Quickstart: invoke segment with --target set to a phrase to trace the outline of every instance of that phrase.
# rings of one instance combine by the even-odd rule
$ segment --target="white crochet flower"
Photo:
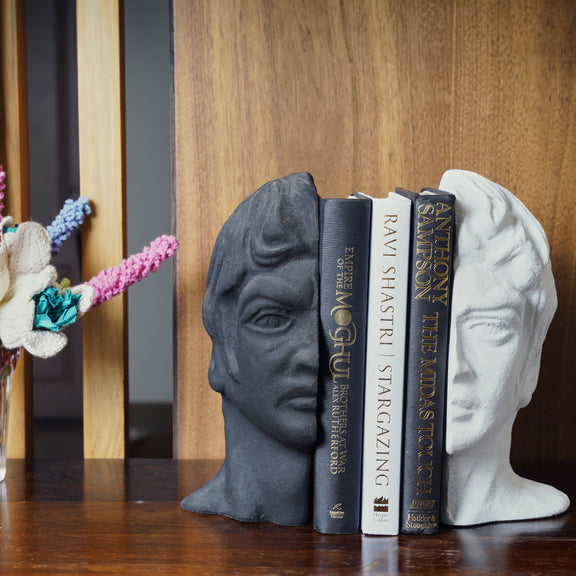
[[[50,265],[51,251],[51,241],[47,232],[40,224],[33,222],[24,222],[14,230],[3,232],[0,238],[0,339],[4,347],[10,349],[22,347],[32,354],[44,358],[52,356],[62,350],[68,341],[64,333],[47,330],[34,330],[34,321],[36,305],[33,297],[49,287],[57,285],[57,273],[55,267]],[[72,293],[80,296],[78,307],[78,317],[82,316],[91,306],[94,291],[90,286],[82,284],[69,289]],[[3,219],[0,226],[12,226],[12,219],[8,217]]]

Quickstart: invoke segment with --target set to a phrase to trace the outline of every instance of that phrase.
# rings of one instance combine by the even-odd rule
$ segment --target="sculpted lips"
[[[283,397],[281,403],[285,403],[295,408],[302,410],[316,410],[317,400],[316,391],[310,387],[302,387],[290,391],[290,392]]]
[[[462,398],[455,398],[450,400],[448,408],[450,412],[450,416],[452,420],[463,419],[469,417],[477,408],[473,399],[464,397]]]
[[[451,415],[450,420],[455,421],[464,420],[470,418],[473,413],[470,409],[465,408],[456,406],[450,406]]]

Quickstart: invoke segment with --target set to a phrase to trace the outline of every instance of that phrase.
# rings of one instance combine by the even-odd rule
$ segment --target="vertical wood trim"
[[[211,343],[201,323],[201,308],[209,257],[212,246],[215,213],[218,205],[231,206],[227,188],[218,188],[218,202],[213,202],[201,191],[206,190],[195,177],[205,170],[211,173],[220,171],[200,152],[205,162],[197,161],[198,154],[195,146],[201,139],[199,125],[210,121],[195,102],[192,85],[202,92],[206,85],[201,73],[210,76],[212,72],[206,60],[187,50],[191,47],[185,42],[189,34],[210,33],[203,17],[207,2],[190,2],[173,0],[171,4],[172,80],[173,180],[172,184],[176,230],[180,245],[177,262],[175,319],[176,341],[175,347],[176,363],[174,402],[174,456],[179,459],[223,458],[225,454],[224,426],[219,395],[210,388],[207,378],[207,370],[210,359]],[[187,138],[186,121],[191,121],[191,132]],[[203,39],[194,38],[194,46],[203,45]],[[193,224],[188,226],[188,217]]]
[[[29,177],[28,119],[25,12],[25,2],[21,0],[0,0],[1,11],[0,15],[1,63],[1,108],[0,129],[1,137],[0,162],[6,171],[7,175],[3,215],[11,214],[18,223],[30,218]],[[31,359],[25,353],[20,359],[13,380],[8,437],[8,457],[14,458],[31,457],[33,442],[32,436],[33,416],[32,385],[32,368]]]
[[[77,9],[80,185],[81,193],[90,197],[94,212],[84,230],[82,245],[83,277],[86,281],[103,269],[119,263],[125,256],[125,140],[123,52],[123,10],[121,0],[78,0]],[[121,295],[87,314],[83,321],[84,361],[84,454],[86,458],[125,458],[126,452],[128,390],[127,385],[127,301],[125,295]]]

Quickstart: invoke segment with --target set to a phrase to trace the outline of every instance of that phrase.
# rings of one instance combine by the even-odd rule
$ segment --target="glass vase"
[[[10,394],[13,374],[20,354],[20,349],[9,350],[0,345],[0,483],[4,480],[6,473],[6,457],[7,443],[8,421]]]

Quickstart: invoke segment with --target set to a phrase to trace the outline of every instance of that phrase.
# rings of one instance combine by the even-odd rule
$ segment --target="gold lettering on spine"
[[[395,260],[397,251],[398,225],[398,214],[386,214],[383,219],[381,253],[387,260],[380,270],[378,321],[378,349],[379,353],[389,354],[394,344],[394,326],[395,300],[397,284],[397,268]],[[391,445],[390,428],[392,424],[392,405],[391,394],[393,383],[393,369],[391,364],[382,363],[378,365],[377,399],[376,414],[376,446],[373,477],[375,485],[380,487],[390,485],[390,453]]]
[[[439,330],[439,311],[424,313],[420,320],[420,352],[417,445],[417,451],[415,475],[415,497],[411,502],[411,510],[433,510],[436,503],[432,498],[435,474],[434,463],[435,450],[441,450],[441,447],[435,445],[435,422],[437,399],[437,362]],[[451,269],[451,239],[453,219],[453,206],[442,202],[433,202],[426,204],[419,204],[417,214],[415,271],[413,275],[415,299],[448,306]],[[434,513],[410,513],[407,519],[406,526],[418,529],[435,528],[439,521]]]
[[[354,247],[345,247],[343,256],[337,260],[335,303],[330,312],[335,324],[328,332],[332,347],[332,353],[329,359],[329,370],[332,377],[332,395],[330,441],[330,462],[329,469],[331,474],[339,474],[346,472],[347,460],[348,404],[349,396],[351,357],[350,348],[356,343],[357,331],[353,318],[352,305],[349,301],[353,295],[354,265]]]
[[[442,202],[417,205],[416,252],[414,281],[415,299],[438,302],[447,307],[450,281],[450,253],[452,222],[453,218],[451,206]]]
[[[376,467],[375,484],[378,486],[389,486],[389,475],[390,442],[389,427],[392,421],[390,412],[391,402],[390,394],[392,381],[392,366],[388,365],[379,365],[378,370],[379,374],[378,381],[377,408],[376,427],[377,427],[376,444]]]

